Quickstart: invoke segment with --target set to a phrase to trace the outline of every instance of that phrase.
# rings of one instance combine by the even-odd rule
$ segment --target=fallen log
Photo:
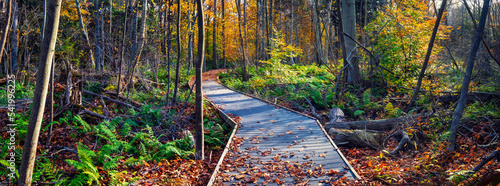
[[[476,92],[469,92],[467,95],[467,102],[484,101],[490,100],[493,99],[500,99],[500,94],[496,93]],[[438,97],[441,103],[448,104],[452,103],[453,102],[457,102],[459,98],[460,94],[460,92],[440,92],[442,93],[449,94]]]
[[[145,105],[137,101],[130,99],[129,98],[128,101],[137,107],[141,107]],[[102,92],[105,94],[116,96],[116,92]],[[119,97],[119,98],[123,100],[127,100],[126,97],[120,94]]]
[[[82,115],[85,114],[93,116],[99,118],[107,120],[111,119],[110,117],[104,116],[100,114],[87,110],[81,110],[78,114],[78,115]]]
[[[406,123],[410,124],[422,119],[429,117],[429,115],[417,114],[418,115],[406,116],[396,118],[376,120],[355,121],[347,122],[328,122],[324,125],[326,130],[330,130],[330,128],[344,129],[359,130],[365,130],[365,129],[378,131],[382,131],[391,130],[404,123]]]
[[[382,143],[385,136],[383,133],[380,133],[363,130],[352,130],[340,129],[330,128],[328,133],[332,138],[335,144],[339,146],[356,147],[369,147],[378,150],[382,149]]]
[[[137,111],[140,111],[140,109],[127,103],[113,99],[105,96],[94,93],[89,91],[83,90],[83,94],[84,93],[95,96],[102,98],[115,103],[132,108]]]

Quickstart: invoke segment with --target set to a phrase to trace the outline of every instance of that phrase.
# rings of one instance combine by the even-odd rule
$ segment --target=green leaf
[[[354,116],[356,117],[365,113],[363,110],[357,110],[354,112]]]

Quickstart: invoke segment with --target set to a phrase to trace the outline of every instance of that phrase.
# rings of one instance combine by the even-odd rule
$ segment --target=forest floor
[[[432,117],[420,120],[406,131],[416,143],[416,148],[412,149],[408,148],[404,151],[400,152],[395,155],[389,155],[383,152],[391,151],[398,145],[398,141],[389,138],[383,149],[376,149],[368,147],[343,146],[339,147],[349,162],[361,177],[361,180],[349,180],[348,185],[377,185],[384,184],[431,185],[458,184],[462,185],[477,184],[499,181],[500,177],[498,173],[500,166],[499,161],[494,160],[489,162],[477,172],[470,171],[486,157],[496,150],[500,149],[498,143],[485,147],[481,146],[495,141],[493,134],[500,129],[498,100],[488,100],[488,102],[478,102],[469,106],[469,110],[465,110],[463,121],[459,130],[460,135],[457,140],[458,149],[453,152],[447,152],[446,147],[449,134],[447,131],[450,113],[446,105],[435,104],[436,100],[430,99],[431,104],[436,106],[430,108],[435,111]],[[266,84],[262,86],[255,86],[259,79],[251,80],[245,84],[233,81],[234,75],[224,75],[221,79],[224,85],[240,91],[306,114],[312,114],[307,108],[308,103],[294,96],[308,91],[313,92],[309,95],[314,99],[313,91],[308,90],[315,85],[311,85],[297,89],[288,88],[299,85],[287,84]],[[363,118],[374,119],[383,119],[389,116],[373,106],[371,110],[366,108],[361,116],[353,117],[353,113],[347,113],[348,121],[364,120]],[[402,110],[410,95],[393,91],[391,99],[391,109]],[[369,104],[384,102],[379,98],[371,98],[366,101],[361,99],[358,104],[362,105],[363,101]],[[341,97],[343,105],[348,105],[355,101],[350,101],[344,97]],[[328,110],[325,108],[316,110],[321,115],[327,114]],[[383,135],[390,136],[394,131],[385,131]],[[318,100],[322,102],[320,95]],[[316,104],[317,108],[322,105]],[[369,117],[375,115],[374,118]]]
[[[128,183],[140,185],[173,185],[184,184],[205,185],[209,180],[225,145],[226,144],[212,141],[206,148],[205,160],[201,161],[192,160],[191,150],[174,151],[179,154],[164,158],[155,151],[141,152],[148,142],[161,145],[172,143],[182,144],[182,139],[176,134],[174,139],[144,137],[140,143],[134,142],[134,138],[146,133],[149,125],[154,126],[155,122],[175,121],[175,119],[182,110],[180,121],[185,129],[189,130],[193,128],[194,104],[190,102],[182,102],[174,106],[162,106],[146,107],[137,112],[130,111],[115,103],[104,101],[91,97],[84,97],[87,104],[85,109],[94,111],[102,114],[106,110],[110,117],[119,118],[116,124],[103,122],[98,118],[86,116],[77,119],[74,114],[60,114],[58,122],[53,124],[53,134],[50,145],[45,145],[48,134],[47,122],[43,124],[38,147],[37,161],[35,168],[34,179],[38,185],[52,185],[56,183],[67,183],[82,175],[84,169],[70,165],[67,160],[79,161],[81,153],[87,148],[94,152],[92,165],[95,165],[95,175],[99,179],[87,183],[91,184],[95,181],[105,185],[120,183]],[[446,122],[449,112],[445,112],[443,108],[433,108],[439,111],[434,118],[421,121],[411,129],[409,133],[423,136],[417,143],[417,148],[410,149],[393,156],[386,155],[382,150],[363,147],[340,147],[346,158],[361,177],[361,180],[347,180],[347,185],[412,184],[434,185],[479,183],[498,179],[498,170],[500,166],[496,160],[490,161],[478,172],[470,174],[470,170],[495,150],[500,150],[499,145],[492,145],[484,148],[480,146],[494,141],[492,133],[498,130],[498,119],[496,101],[474,105],[472,111],[466,111],[467,117],[463,121],[458,140],[459,149],[454,152],[446,152]],[[95,131],[104,125],[113,128],[112,132],[119,143],[129,143],[136,148],[108,153],[110,159],[102,161],[100,157],[104,151],[103,147],[111,143],[107,140],[103,140],[104,134]],[[21,109],[17,111],[17,124],[16,149],[17,165],[20,165],[20,158],[26,132],[29,113]],[[7,109],[0,109],[0,126],[3,130],[2,135],[2,144],[6,143],[9,137],[5,130],[8,124]],[[204,115],[208,124],[222,123],[214,108],[206,107]],[[287,101],[286,97],[264,97],[265,98],[289,108],[295,109],[296,100]],[[204,80],[216,80],[221,72],[232,73],[225,70],[204,72]],[[9,185],[6,174],[7,170],[2,166],[0,173],[0,184]],[[386,149],[390,150],[397,145],[397,141],[389,140]],[[212,130],[206,130],[205,136],[215,140]],[[127,134],[123,134],[125,124],[131,124]],[[64,90],[56,87],[56,95],[62,95]],[[154,120],[147,117],[152,115],[165,116]],[[5,157],[7,152],[5,144],[0,154]],[[115,160],[116,164],[110,168],[108,160]],[[404,95],[400,94],[393,99],[403,99]],[[225,130],[221,140],[228,134],[230,130]],[[491,112],[495,113],[486,117],[480,115]],[[149,102],[158,102],[154,97]],[[350,120],[360,120],[359,116]],[[328,112],[320,109],[319,113]],[[255,91],[249,91],[245,93],[255,93]],[[46,113],[44,121],[49,117]],[[195,81],[191,78],[190,85]],[[394,104],[396,108],[402,106]],[[211,125],[205,128],[211,129]]]

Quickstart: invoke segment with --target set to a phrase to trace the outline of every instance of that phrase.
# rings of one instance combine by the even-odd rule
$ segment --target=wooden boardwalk
[[[221,185],[221,183],[228,185],[245,183],[251,185],[255,184],[284,185],[306,184],[315,185],[326,185],[330,182],[344,177],[351,179],[359,177],[346,160],[330,138],[326,136],[323,130],[314,119],[280,108],[271,105],[267,103],[228,89],[213,81],[208,81],[203,84],[204,93],[208,100],[222,108],[226,114],[233,114],[241,118],[238,128],[229,151],[224,158],[213,185]]]

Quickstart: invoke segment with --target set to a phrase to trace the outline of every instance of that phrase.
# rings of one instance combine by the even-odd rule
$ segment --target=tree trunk
[[[83,22],[79,0],[75,0],[76,7],[79,19],[79,23],[82,29],[82,31],[87,43],[88,48],[89,46],[89,51],[91,60],[92,68],[96,68],[95,60],[94,59],[94,55],[92,50],[92,46],[89,39],[86,28],[85,29],[85,25]]]
[[[346,82],[352,85],[356,84],[360,79],[360,75],[357,57],[356,42],[350,39],[343,35],[344,39],[346,52],[346,58],[344,58],[344,66],[349,66],[344,74],[346,78]],[[343,32],[355,39],[357,38],[356,31],[356,17],[355,4],[355,0],[343,0],[342,3],[342,22]]]
[[[17,4],[16,1],[13,1],[12,7],[13,15],[12,19],[11,45],[11,71],[12,74],[16,74],[18,70],[18,25],[19,13],[19,9]]]
[[[341,2],[339,1],[335,1],[336,5],[337,12],[336,13],[339,18],[338,19],[339,22],[337,30],[337,35],[339,39],[340,43],[340,47],[342,52],[342,58],[345,59],[347,58],[347,54],[346,50],[345,39],[344,35],[342,33],[344,29],[343,28],[343,20],[341,8]],[[342,70],[341,72],[338,73],[342,73]],[[345,60],[344,63],[345,65]]]
[[[135,51],[132,57],[133,61],[133,63],[130,67],[130,69],[128,75],[129,77],[127,85],[128,87],[128,91],[130,91],[130,90],[133,85],[132,80],[133,82],[134,73],[137,65],[140,59],[140,57],[144,44],[145,39],[146,41],[146,29],[147,9],[147,1],[143,1],[143,4],[141,28],[139,39],[137,46],[138,46]]]
[[[54,109],[54,70],[55,62],[53,59],[52,62],[50,76],[50,83],[49,81],[50,87],[49,104],[49,119],[48,124],[50,125],[47,138],[46,141],[46,146],[49,146],[50,144],[51,139],[52,135],[52,128],[53,128],[51,123],[53,122],[54,116],[53,107]]]
[[[243,67],[242,71],[243,81],[248,81],[248,77],[246,68],[247,64],[246,59],[247,61],[246,54],[246,46],[243,37],[242,29],[241,10],[241,4],[239,0],[235,0],[237,8],[238,24],[239,35],[240,45],[243,56],[242,63]]]
[[[96,61],[95,67],[97,71],[100,71],[100,66],[102,62],[101,59],[102,59],[101,54],[102,56],[102,49],[101,51],[100,41],[102,36],[100,31],[101,31],[100,25],[101,27],[100,20],[100,11],[99,13],[100,5],[100,0],[94,0],[94,12],[95,26],[94,35],[96,50]]]
[[[2,59],[3,53],[7,39],[8,32],[10,27],[10,23],[12,11],[12,1],[14,0],[9,0],[7,11],[6,23],[4,26],[4,28],[0,39],[0,65],[2,61]]]
[[[323,64],[322,58],[323,59],[322,55],[323,51],[322,46],[321,31],[321,27],[318,15],[318,0],[312,0],[312,6],[313,18],[315,41],[316,60],[318,64]]]
[[[124,3],[126,3],[125,11],[124,26],[122,36],[121,50],[119,66],[119,73],[117,87],[116,98],[119,99],[120,91],[121,91],[122,77],[122,71],[123,67],[122,67],[124,59],[125,49],[125,41],[127,29],[127,21],[129,9],[130,7],[128,6],[129,4],[128,0]]]
[[[180,0],[178,0],[177,17],[177,55],[176,74],[174,88],[172,103],[175,104],[176,102],[178,87],[180,77],[179,76],[180,67],[181,51],[180,29],[180,18],[181,14],[180,13],[181,9],[181,5]]]
[[[193,67],[194,57],[193,44],[194,40],[193,25],[195,24],[197,15],[196,15],[194,10],[193,9],[193,14],[192,16],[190,12],[191,8],[189,6],[188,14],[188,58],[187,60],[188,64],[187,75],[189,76],[191,68]],[[188,7],[189,5],[189,0],[188,2]]]
[[[243,27],[244,35],[243,35],[246,42],[247,38],[247,10],[246,12],[247,8],[247,0],[243,0]]]
[[[476,35],[475,36],[473,46],[472,44],[467,64],[466,71],[463,81],[459,100],[456,108],[454,112],[450,130],[451,133],[448,141],[449,143],[447,149],[449,151],[454,151],[456,143],[457,131],[459,124],[466,102],[467,98],[467,94],[471,76],[477,51],[483,34],[488,13],[489,6],[490,0],[484,0],[483,6]]]
[[[204,138],[203,115],[203,103],[202,80],[202,73],[203,61],[205,53],[205,46],[204,42],[205,36],[204,15],[203,10],[202,0],[197,0],[198,28],[198,61],[196,64],[196,102],[195,111],[196,119],[195,117],[196,122],[195,129],[196,139],[195,156],[196,160],[204,160]]]
[[[483,37],[481,37],[482,43],[484,48],[490,57],[500,66],[500,59],[497,59],[491,52]],[[474,28],[477,32],[477,24],[472,12],[471,11],[466,0],[463,1],[464,5],[468,13],[471,18],[472,22],[474,26]],[[490,20],[491,22],[491,17]]]
[[[265,52],[265,45],[266,47],[265,40],[265,33],[264,29],[265,21],[265,1],[263,0],[258,0],[260,3],[260,19],[259,26],[260,30],[259,34],[260,42],[260,54],[261,60],[267,60],[267,58]]]
[[[226,41],[225,36],[225,0],[221,0],[222,2],[222,31],[221,35],[222,39],[222,54],[223,68],[226,68],[226,61],[225,44]]]
[[[168,78],[167,86],[166,101],[166,105],[170,105],[169,99],[170,93],[170,85],[171,81],[170,68],[171,59],[170,55],[171,51],[171,29],[172,15],[171,10],[170,10],[173,5],[173,0],[168,0],[168,5],[166,10],[167,12],[167,49],[166,53],[167,57],[167,80]]]
[[[112,15],[113,1],[111,0],[109,0],[109,33],[111,37],[112,31]]]
[[[214,0],[214,16],[213,29],[213,33],[212,37],[213,39],[212,52],[212,56],[213,64],[215,69],[219,68],[219,66],[217,62],[217,0]]]
[[[423,77],[424,77],[425,73],[432,50],[437,32],[439,27],[440,21],[446,6],[447,0],[443,0],[441,6],[437,15],[437,19],[434,26],[430,41],[429,42],[427,51],[422,68],[420,72],[416,87],[414,91],[414,93],[410,102],[406,110],[409,111],[409,109],[413,106],[415,102],[418,98],[418,94],[421,86]]]
[[[34,99],[33,100],[33,106],[31,110],[30,118],[25,142],[23,150],[22,163],[19,172],[19,176],[18,185],[22,186],[27,185],[31,185],[32,179],[32,174],[36,156],[36,152],[40,130],[42,119],[43,121],[43,111],[44,111],[48,85],[50,77],[51,66],[54,55],[56,39],[58,30],[61,5],[62,0],[48,0],[47,9],[47,23],[41,50],[40,61],[37,75]]]

